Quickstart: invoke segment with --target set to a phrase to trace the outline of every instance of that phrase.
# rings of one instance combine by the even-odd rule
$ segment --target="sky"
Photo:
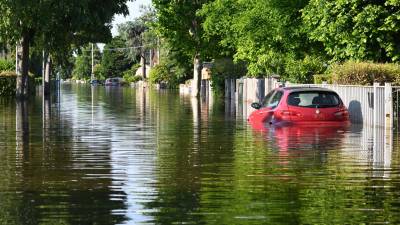
[[[135,1],[130,1],[127,3],[129,10],[129,16],[128,14],[125,18],[123,15],[116,15],[113,22],[113,27],[112,32],[113,36],[117,35],[117,24],[120,24],[134,19],[140,16],[140,6],[143,5],[151,5],[151,0],[133,0]]]

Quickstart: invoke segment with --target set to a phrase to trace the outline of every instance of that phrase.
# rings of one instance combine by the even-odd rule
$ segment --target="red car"
[[[331,90],[325,88],[303,87],[284,87],[275,89],[265,96],[262,103],[253,103],[251,106],[257,110],[251,113],[248,119],[248,121],[255,127],[265,126],[265,124],[283,125],[289,124],[304,125],[317,125],[321,124],[326,125],[332,125],[345,124],[349,122],[349,114],[347,109],[344,105],[338,94]]]

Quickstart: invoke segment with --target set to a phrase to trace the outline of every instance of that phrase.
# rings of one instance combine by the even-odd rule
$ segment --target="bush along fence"
[[[330,89],[338,93],[349,110],[350,118],[351,122],[355,124],[361,124],[373,126],[379,126],[388,128],[392,128],[394,123],[397,128],[399,123],[400,95],[400,87],[394,87],[389,83],[385,83],[384,87],[375,82],[373,86],[341,85],[325,84],[296,84],[286,83],[285,86],[299,86],[322,87]],[[265,95],[272,90],[281,84],[276,79],[272,78],[259,79],[251,78],[243,78],[235,80],[225,80],[225,98],[238,105],[243,104],[243,108],[235,108],[239,113],[243,110],[243,117],[246,119],[251,110],[248,106],[253,102],[261,102]]]
[[[1,76],[0,74],[0,96],[11,96],[15,95],[16,83],[16,76]]]
[[[0,96],[15,96],[16,86],[16,81],[17,75],[13,72],[3,71],[5,72],[0,72]],[[31,76],[29,76],[28,79],[28,84],[29,90],[32,95],[35,94],[35,79]]]

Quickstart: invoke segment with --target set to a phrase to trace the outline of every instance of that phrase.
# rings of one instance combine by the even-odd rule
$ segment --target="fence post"
[[[229,80],[230,84],[230,90],[231,88],[230,93],[230,99],[233,100],[235,99],[236,86],[235,79],[231,79]]]
[[[392,87],[391,83],[385,83],[384,100],[385,98],[385,125],[386,129],[392,129],[393,127],[393,104],[392,91]]]
[[[227,97],[231,94],[229,92],[230,88],[228,86],[229,82],[228,84],[228,79],[225,79],[224,81],[225,85],[223,86],[225,86],[224,97],[227,98],[229,98]]]
[[[373,83],[373,115],[373,121],[374,127],[376,127],[379,120],[378,115],[379,117],[378,102],[378,91],[379,83]]]
[[[265,96],[265,79],[257,79],[256,88],[256,102],[261,102]]]

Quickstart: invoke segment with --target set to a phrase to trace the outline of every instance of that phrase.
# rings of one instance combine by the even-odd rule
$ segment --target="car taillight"
[[[337,117],[343,117],[348,116],[348,111],[346,110],[343,110],[336,112],[333,114]]]
[[[282,112],[281,110],[281,115],[284,116],[300,116],[302,115],[298,112],[289,110],[283,110]]]

